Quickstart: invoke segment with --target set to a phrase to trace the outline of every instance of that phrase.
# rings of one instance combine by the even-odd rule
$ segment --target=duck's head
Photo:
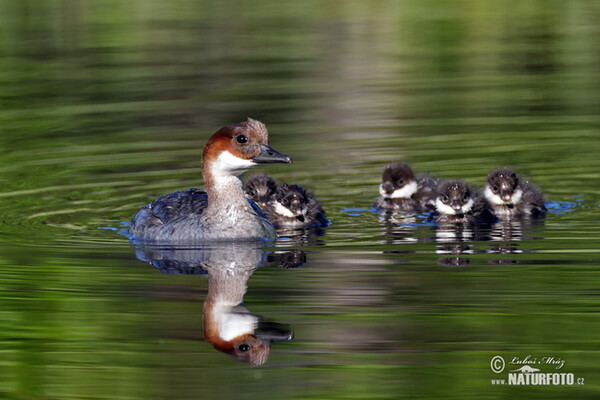
[[[274,179],[267,175],[258,174],[252,176],[245,181],[244,188],[246,195],[253,201],[261,206],[261,207],[266,205],[274,194],[277,189],[277,184]]]
[[[438,194],[436,200],[436,208],[439,213],[449,215],[461,215],[467,213],[472,209],[474,202],[471,190],[464,181],[456,180],[442,182],[438,187]]]
[[[382,183],[380,184],[379,191],[382,197],[387,199],[404,198],[410,198],[413,194],[417,192],[417,182],[416,182],[413,170],[406,163],[393,163],[384,168],[382,175]]]
[[[256,120],[249,118],[248,120],[237,124],[228,125],[218,130],[208,141],[204,147],[202,159],[203,174],[206,180],[208,173],[216,178],[223,176],[233,176],[238,177],[248,170],[259,164],[268,163],[292,163],[292,158],[277,151],[269,145],[268,132],[264,124]]]
[[[523,192],[520,186],[520,181],[518,175],[514,170],[507,168],[495,170],[489,173],[484,190],[484,195],[489,202],[496,205],[513,205],[518,203],[521,199]]]

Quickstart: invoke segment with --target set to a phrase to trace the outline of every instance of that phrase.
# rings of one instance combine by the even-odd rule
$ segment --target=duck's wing
[[[208,197],[205,191],[192,188],[186,191],[178,191],[166,194],[159,197],[150,203],[150,208],[153,214],[156,218],[160,219],[162,223],[166,223],[171,220],[183,216],[200,215],[208,205]]]
[[[133,218],[130,225],[129,232],[134,235],[142,235],[151,227],[165,224],[169,221],[183,216],[200,215],[207,206],[208,202],[208,198],[206,192],[193,188],[183,192],[179,191],[166,194],[159,197],[154,200],[149,204],[142,207]]]

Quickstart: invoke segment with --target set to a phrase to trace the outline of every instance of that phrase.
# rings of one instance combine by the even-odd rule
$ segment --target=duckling
[[[437,187],[436,210],[429,218],[438,223],[484,223],[493,222],[497,219],[486,202],[479,193],[473,191],[464,181],[458,180],[452,180],[443,182]]]
[[[414,172],[410,166],[404,163],[396,162],[385,167],[382,173],[382,183],[380,184],[379,191],[381,195],[377,200],[374,206],[381,209],[423,212],[429,212],[434,211],[435,207],[436,190],[437,184],[435,180],[429,177],[419,178],[415,178]]]
[[[267,218],[277,229],[286,228],[325,227],[329,222],[326,217],[325,213],[317,199],[309,192],[297,185],[290,185],[285,183],[280,185],[265,206],[263,212]]]
[[[269,200],[277,189],[277,182],[271,177],[264,174],[254,174],[245,182],[244,187],[245,192],[249,199],[259,205],[259,207],[265,207]]]
[[[484,189],[484,195],[495,214],[504,219],[518,218],[523,217],[543,217],[547,210],[545,206],[542,193],[527,181],[523,182],[514,170],[507,168],[492,170],[489,174]]]

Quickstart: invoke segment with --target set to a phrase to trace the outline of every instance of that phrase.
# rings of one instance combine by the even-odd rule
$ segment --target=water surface
[[[600,149],[598,21],[600,9],[594,2],[393,2],[389,1],[285,4],[273,2],[181,2],[6,2],[0,5],[0,147],[0,397],[9,399],[322,398],[332,399],[442,397],[597,398],[599,390],[599,191]],[[167,267],[141,254],[122,233],[138,208],[162,193],[201,186],[200,160],[203,143],[220,127],[250,116],[267,123],[273,147],[294,157],[294,164],[261,168],[279,180],[307,186],[320,199],[331,222],[324,235],[304,240],[285,239],[255,250],[240,285],[248,287],[243,299],[248,312],[294,331],[294,340],[273,344],[265,364],[253,367],[216,350],[204,337],[202,307],[209,294],[209,271],[197,265],[207,250],[195,249]],[[455,237],[442,236],[423,216],[389,219],[372,209],[382,168],[393,160],[409,162],[417,172],[443,179],[460,178],[479,188],[494,167],[512,166],[544,190],[550,211],[543,224],[496,227],[482,235],[463,232]],[[499,387],[490,382],[508,373],[493,374],[489,362],[498,354],[506,359],[549,356],[566,361],[561,370],[585,378],[583,386]],[[556,367],[543,364],[538,368],[549,373]]]

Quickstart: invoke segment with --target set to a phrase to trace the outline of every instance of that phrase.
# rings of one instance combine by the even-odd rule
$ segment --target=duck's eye
[[[236,139],[237,143],[242,144],[244,144],[248,142],[248,137],[242,134],[241,134],[236,137]]]
[[[249,350],[250,348],[251,347],[247,344],[242,344],[238,346],[238,350],[242,351],[240,352],[245,352]]]
[[[448,202],[448,196],[444,194],[441,194],[440,196],[442,201],[445,203]]]
[[[494,193],[498,193],[499,189],[500,188],[496,185],[493,185],[492,190]]]

